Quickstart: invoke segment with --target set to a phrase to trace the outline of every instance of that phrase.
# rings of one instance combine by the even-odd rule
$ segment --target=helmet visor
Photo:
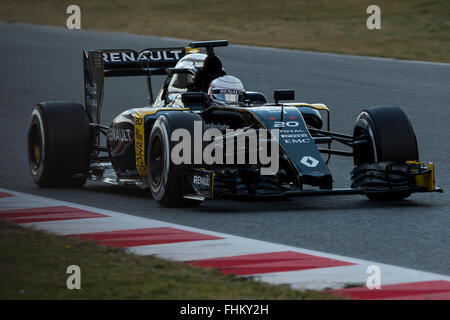
[[[214,102],[217,102],[222,104],[231,105],[239,104],[243,102],[244,98],[244,92],[240,90],[232,89],[214,89],[213,91],[212,89],[211,97]]]

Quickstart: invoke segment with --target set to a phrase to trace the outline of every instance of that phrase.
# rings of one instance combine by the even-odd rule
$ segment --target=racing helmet
[[[238,78],[228,75],[216,78],[212,81],[208,89],[208,98],[210,103],[214,105],[221,106],[235,105],[243,103],[245,96],[245,91],[241,81]]]

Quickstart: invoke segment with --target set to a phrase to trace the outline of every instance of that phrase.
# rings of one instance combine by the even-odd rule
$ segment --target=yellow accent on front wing
[[[136,110],[134,117],[135,143],[135,148],[136,168],[139,175],[143,177],[147,177],[148,173],[147,167],[145,159],[146,150],[145,141],[145,116],[149,115],[153,115],[160,111],[182,111],[189,110],[186,108],[144,108]]]
[[[421,187],[425,187],[428,191],[434,191],[435,189],[435,181],[434,164],[432,163],[428,163],[427,167],[424,167],[424,164],[420,162],[416,161],[406,161],[407,164],[419,165],[417,166],[421,168],[419,169],[413,169],[412,171],[415,177],[416,184]],[[424,170],[424,172],[421,171]]]

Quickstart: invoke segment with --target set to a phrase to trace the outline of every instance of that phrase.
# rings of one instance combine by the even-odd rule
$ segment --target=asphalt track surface
[[[127,188],[88,182],[83,189],[40,189],[33,184],[27,167],[26,134],[31,111],[36,102],[50,100],[66,100],[83,103],[83,79],[81,54],[83,49],[104,48],[125,48],[142,49],[148,47],[186,46],[186,41],[128,34],[88,31],[69,31],[62,28],[0,23],[0,98],[0,187],[42,196],[215,231],[422,270],[450,275],[450,165],[449,161],[450,81],[450,64],[429,63],[241,46],[232,46],[217,49],[228,73],[241,78],[247,90],[258,90],[271,97],[274,88],[295,88],[297,101],[326,103],[332,110],[332,129],[351,134],[357,114],[366,106],[391,104],[401,106],[411,118],[418,140],[421,160],[435,162],[437,185],[448,192],[441,194],[415,194],[407,200],[395,202],[371,202],[362,196],[339,196],[292,198],[288,200],[247,202],[235,201],[209,201],[194,209],[161,209],[148,193],[134,188]],[[116,79],[107,78],[105,86],[105,96],[103,110],[103,124],[109,124],[113,117],[125,109],[146,104],[147,98],[145,80],[140,78]],[[334,157],[330,166],[336,186],[348,186],[352,163],[350,159]],[[157,89],[160,80],[154,82]]]

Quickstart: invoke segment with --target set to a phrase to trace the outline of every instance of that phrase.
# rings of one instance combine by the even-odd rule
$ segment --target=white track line
[[[353,258],[290,246],[210,231],[122,213],[21,193],[0,188],[0,192],[6,192],[15,196],[0,198],[0,212],[6,210],[35,208],[51,206],[67,206],[100,213],[108,217],[25,223],[21,225],[63,235],[146,228],[168,227],[215,236],[224,239],[181,242],[140,246],[127,248],[130,252],[143,255],[154,255],[162,258],[180,261],[189,261],[252,254],[286,251],[292,251],[356,264],[355,265],[270,273],[252,275],[251,278],[274,284],[288,284],[295,288],[320,290],[327,288],[342,288],[349,284],[358,284],[365,285],[368,276],[366,272],[368,265],[378,265],[381,270],[381,279],[382,285],[424,281],[443,280],[450,281],[450,277],[442,275]]]

